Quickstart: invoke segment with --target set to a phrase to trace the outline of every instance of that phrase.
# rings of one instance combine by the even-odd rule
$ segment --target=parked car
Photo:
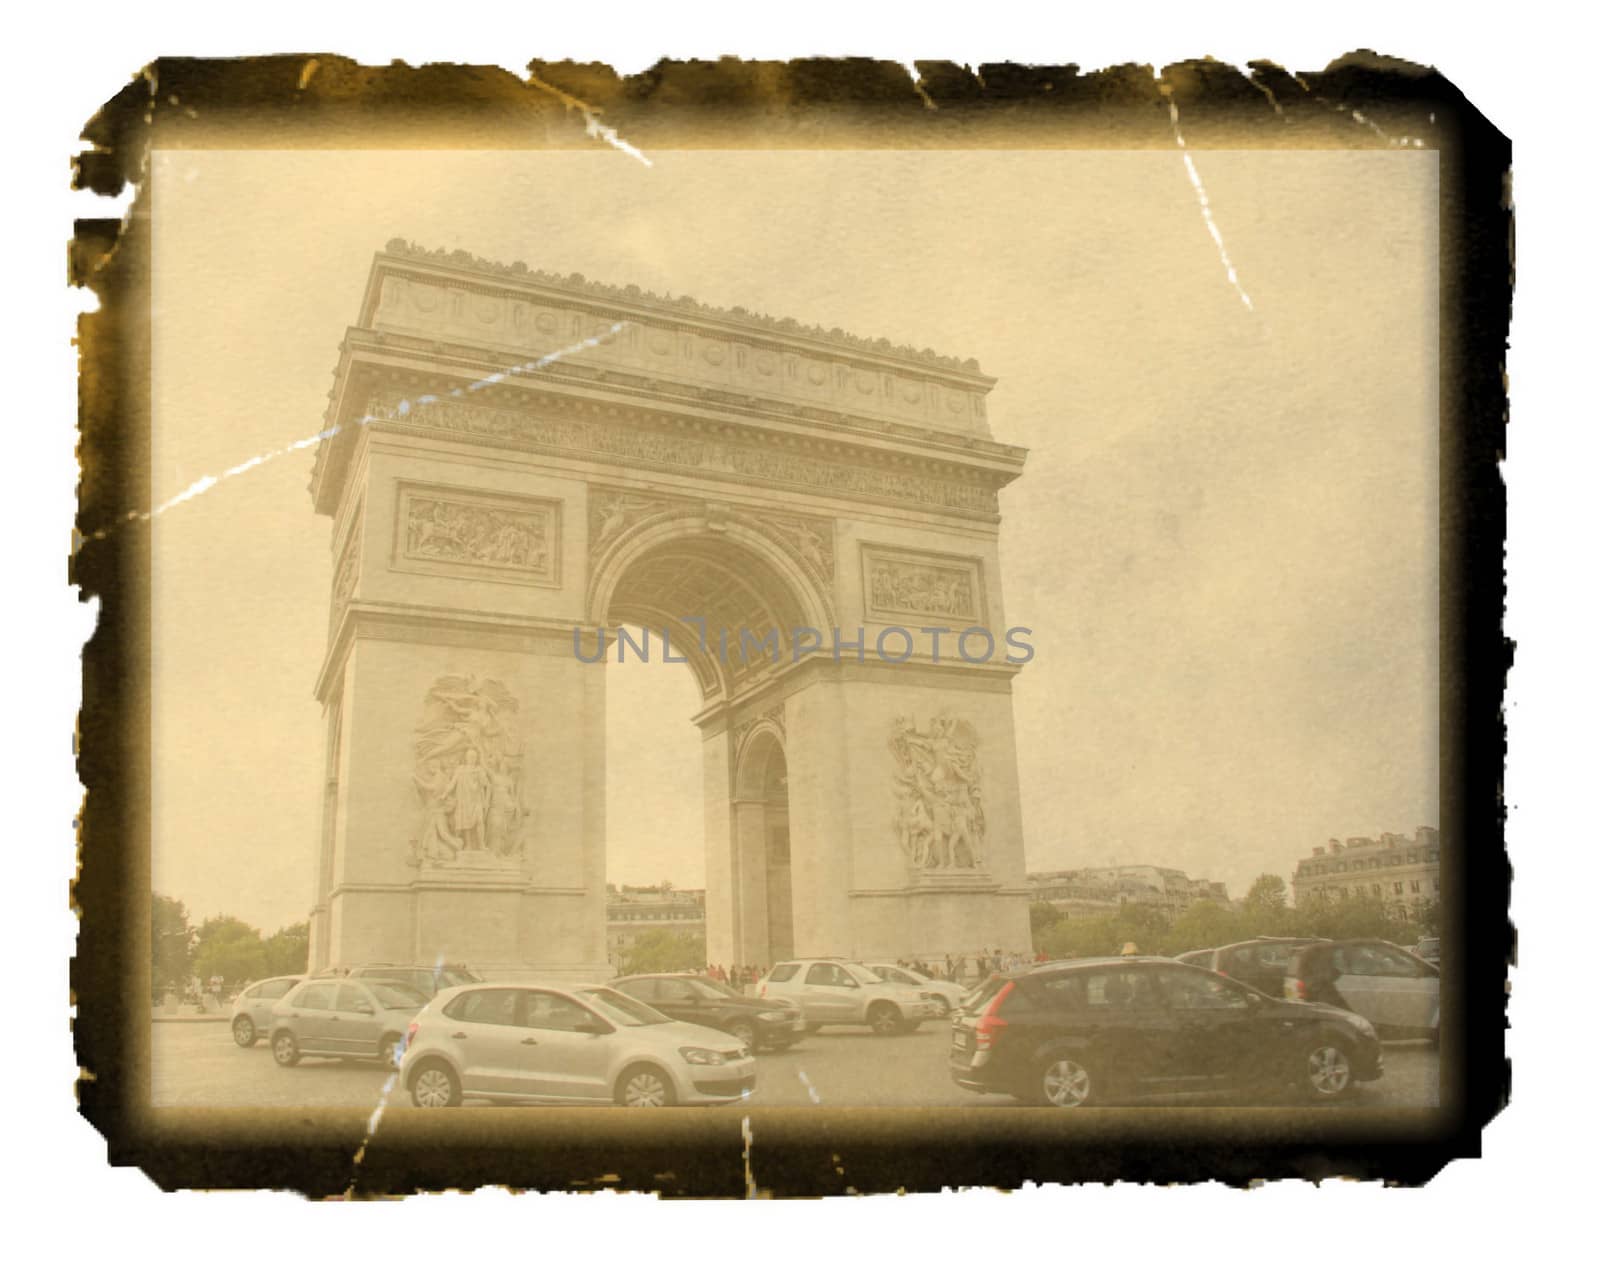
[[[412,1016],[427,1003],[427,996],[406,985],[370,979],[313,979],[300,983],[274,1005],[271,1026],[271,1046],[275,1061],[286,1068],[296,1065],[303,1056],[370,1058],[393,1064]]]
[[[1327,940],[1318,938],[1261,937],[1220,947],[1213,952],[1210,968],[1215,972],[1242,982],[1269,996],[1280,998],[1283,993],[1283,981],[1289,958],[1298,949],[1309,944]]]
[[[612,1102],[633,1107],[724,1104],[749,1095],[757,1085],[753,1051],[734,1036],[715,1029],[674,1020],[619,991],[592,984],[550,983],[481,984],[450,991],[416,1015],[407,1032],[400,1079],[418,1107],[454,1107],[466,1098],[575,1104]]]
[[[1214,947],[1189,951],[1174,957],[1180,962],[1204,969],[1211,969],[1215,951]]]
[[[752,1049],[786,1049],[803,1036],[807,1026],[798,1006],[784,1001],[744,996],[725,984],[700,975],[686,974],[631,975],[611,981],[610,986],[676,1020],[714,1028],[732,1035]]]
[[[941,1016],[939,1007],[921,988],[886,982],[865,966],[841,959],[805,959],[779,962],[759,984],[758,995],[789,1001],[798,1006],[813,1030],[826,1025],[868,1025],[878,1034],[910,1033],[923,1021]]]
[[[416,990],[431,998],[440,991],[460,986],[480,983],[483,979],[466,967],[458,964],[442,964],[435,966],[370,963],[353,966],[348,971],[348,976],[360,979],[364,978],[400,983]]]
[[[937,1007],[938,1016],[943,1018],[959,1007],[969,994],[968,989],[957,982],[930,978],[903,966],[887,962],[870,961],[865,963],[865,967],[885,981],[913,988],[933,1002]]]
[[[1440,961],[1441,953],[1440,939],[1436,937],[1421,938],[1411,950],[1417,957],[1437,967]]]
[[[1286,999],[1317,1002],[1354,1011],[1373,1023],[1381,1034],[1397,1037],[1437,1037],[1439,1009],[1439,969],[1396,945],[1376,938],[1313,944],[1297,952],[1290,960],[1283,985]]]
[[[271,1029],[273,1006],[295,986],[303,980],[302,976],[284,976],[261,980],[243,989],[233,1002],[231,1017],[231,1033],[236,1044],[241,1048],[249,1048]]]
[[[956,1083],[975,1092],[1009,1094],[1037,1104],[1068,1108],[1133,1097],[1291,1087],[1310,1100],[1328,1100],[1346,1094],[1352,1082],[1378,1079],[1382,1073],[1382,1053],[1374,1028],[1364,1018],[1344,1010],[1271,998],[1234,980],[1174,960],[1150,957],[1057,961],[988,979],[973,1002],[954,1019],[950,1071]]]

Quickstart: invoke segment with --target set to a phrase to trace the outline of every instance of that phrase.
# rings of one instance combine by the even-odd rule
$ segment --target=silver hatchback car
[[[285,976],[261,980],[242,990],[233,1003],[231,1015],[231,1033],[235,1043],[241,1048],[250,1048],[260,1038],[270,1032],[274,1005],[303,979],[299,976]]]
[[[270,1040],[273,1057],[280,1066],[293,1067],[304,1056],[362,1058],[395,1064],[410,1020],[426,1002],[426,996],[402,984],[346,979],[313,979],[300,983],[274,1006]]]
[[[724,1104],[748,1096],[756,1086],[754,1053],[738,1038],[716,1029],[673,1020],[623,993],[593,983],[488,983],[442,992],[409,1026],[401,1066],[401,1080],[417,1107],[452,1107],[468,1098],[574,1104],[616,1104],[635,1107]]]
[[[841,959],[781,961],[759,984],[758,995],[786,1000],[798,1005],[814,1030],[826,1025],[864,1025],[881,1035],[913,1032],[921,1022],[942,1017],[941,1005],[921,987],[887,981],[865,966]]]

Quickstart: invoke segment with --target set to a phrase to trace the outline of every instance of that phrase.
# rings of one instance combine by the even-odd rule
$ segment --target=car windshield
[[[480,983],[482,979],[471,972],[461,968],[448,968],[441,971],[436,977],[436,985],[441,988],[463,985],[471,985]]]
[[[721,997],[737,997],[739,993],[735,992],[732,988],[714,979],[696,976],[687,980],[691,986],[705,993],[709,992]]]
[[[582,995],[607,1015],[623,1025],[628,1026],[654,1025],[674,1021],[642,1003],[618,991],[603,987],[583,988]]]
[[[420,1008],[428,1002],[427,996],[414,988],[399,982],[374,982],[369,984],[374,995],[386,1009]]]
[[[851,963],[847,963],[840,966],[860,983],[865,984],[881,984],[884,980],[865,966]]]

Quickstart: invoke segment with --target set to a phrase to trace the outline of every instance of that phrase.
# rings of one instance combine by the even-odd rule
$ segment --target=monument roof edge
[[[387,259],[469,271],[628,305],[643,306],[695,320],[719,322],[766,331],[778,337],[787,336],[849,348],[868,354],[908,362],[992,386],[998,380],[982,372],[977,360],[941,354],[927,348],[918,349],[883,338],[869,338],[787,317],[774,317],[736,306],[718,307],[687,296],[669,297],[632,285],[625,286],[590,280],[579,272],[562,275],[530,267],[520,261],[508,264],[479,257],[464,250],[426,249],[402,238],[393,238],[374,256],[374,270]]]

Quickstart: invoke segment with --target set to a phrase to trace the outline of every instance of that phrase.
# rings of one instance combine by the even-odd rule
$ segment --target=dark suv
[[[1213,953],[1209,964],[1203,966],[1248,985],[1265,994],[1276,998],[1284,995],[1284,980],[1290,957],[1299,949],[1314,943],[1328,941],[1321,938],[1259,937],[1247,941],[1219,947]]]
[[[675,1020],[709,1026],[736,1036],[753,1050],[760,1048],[786,1049],[804,1034],[806,1024],[797,1006],[778,1000],[744,996],[714,979],[692,974],[634,975],[613,980],[609,985]]]
[[[1151,957],[1063,961],[990,977],[954,1019],[950,1071],[956,1083],[975,1092],[1009,1094],[1040,1105],[1075,1107],[1117,1098],[1289,1088],[1316,1102],[1339,1097],[1356,1081],[1374,1080],[1382,1075],[1381,1049],[1373,1026],[1360,1016],[1343,1010],[1270,998],[1230,979],[1174,960]]]

